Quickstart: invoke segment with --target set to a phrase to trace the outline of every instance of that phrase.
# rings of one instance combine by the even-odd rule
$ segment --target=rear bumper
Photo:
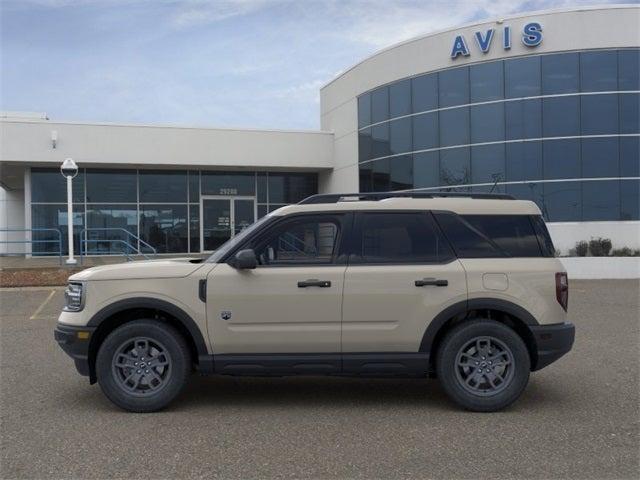
[[[547,325],[529,326],[534,337],[537,347],[537,360],[532,370],[534,371],[542,369],[557,360],[565,354],[570,351],[573,345],[575,336],[575,326],[571,323],[567,323]]]
[[[95,327],[83,327],[58,324],[54,330],[54,338],[59,345],[74,361],[76,368],[81,375],[86,376],[90,376],[89,360],[88,356],[89,352],[89,347],[91,338],[95,330]]]

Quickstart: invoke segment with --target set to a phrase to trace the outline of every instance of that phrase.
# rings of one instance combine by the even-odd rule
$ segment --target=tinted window
[[[478,143],[504,140],[505,137],[504,104],[502,103],[480,105],[471,107],[471,143]]]
[[[372,191],[372,171],[371,167],[372,167],[371,163],[368,163],[359,165],[359,192],[368,192]]]
[[[35,241],[32,246],[32,251],[35,255],[48,254],[58,255],[61,247],[63,255],[68,251],[68,241],[67,230],[68,226],[67,205],[42,205],[35,204],[31,206],[31,216],[32,228],[36,229],[40,228],[57,229],[60,233],[59,235],[52,231],[40,231],[32,233],[32,239]],[[76,254],[80,253],[79,246],[79,233],[84,227],[84,205],[73,205],[74,247]],[[17,244],[7,244],[7,253],[18,252],[22,245]],[[62,178],[59,172],[56,173]],[[82,246],[86,248],[86,244]]]
[[[580,127],[580,123],[579,106],[580,98],[576,96],[565,97],[547,98],[543,99],[543,137],[569,136],[575,136],[579,135]]]
[[[257,179],[256,183],[257,191],[257,199],[258,203],[267,203],[268,186],[267,173],[262,172],[257,174]]]
[[[142,239],[154,247],[158,253],[169,253],[184,252],[188,251],[188,234],[189,226],[186,205],[142,205],[140,212],[140,235]]]
[[[492,183],[505,181],[505,145],[501,144],[495,145],[487,145],[471,147],[471,183]]]
[[[412,84],[412,109],[414,113],[430,110],[438,108],[438,81],[437,74],[430,74],[414,78],[411,80]]]
[[[588,181],[582,183],[582,221],[595,221],[616,220],[620,220],[620,181],[616,180],[614,181]]]
[[[390,133],[390,148],[391,154],[404,153],[412,150],[412,120],[409,116],[401,119],[394,120],[389,123]]]
[[[640,176],[640,137],[623,137],[619,139],[620,141],[620,175],[623,177],[636,177]]]
[[[545,179],[576,178],[580,177],[580,141],[577,139],[564,139],[562,140],[551,140],[543,142],[543,170]]]
[[[470,164],[469,147],[450,149],[440,151],[440,185],[460,185],[470,183]]]
[[[469,107],[463,107],[454,109],[441,111],[439,114],[439,121],[440,147],[469,144]]]
[[[87,170],[87,202],[95,202],[104,203],[111,202],[116,203],[133,202],[137,202],[137,175],[135,171],[99,170]]]
[[[178,203],[187,202],[187,173],[178,171],[162,172],[158,172],[140,171],[139,179],[140,197],[140,202],[157,202]]]
[[[275,227],[275,231],[268,233],[266,239],[258,241],[255,251],[260,265],[330,264],[337,253],[338,237],[340,229],[339,219],[328,216],[319,216],[317,217],[306,217],[287,222],[283,226]]]
[[[447,238],[451,242],[456,254],[460,258],[480,258],[503,257],[506,255],[493,247],[489,239],[456,214],[450,213],[434,213],[435,217]]]
[[[309,196],[316,194],[318,189],[317,182],[317,174],[285,174],[269,173],[268,178],[268,191],[269,203],[274,203],[278,204],[287,203],[296,203]]]
[[[583,138],[581,142],[582,146],[582,177],[586,178],[599,177],[619,177],[619,164],[618,137],[609,137],[607,138]]]
[[[199,209],[199,205],[193,204],[189,206],[189,217],[190,239],[190,252],[200,252],[200,234],[199,230],[200,220]],[[260,206],[259,209],[260,212]]]
[[[66,178],[64,178],[58,169],[43,169],[33,168],[31,171],[31,201],[34,203],[40,202],[53,203],[66,203],[67,199]],[[80,171],[72,181],[72,194],[74,203],[84,203],[84,174],[81,168]]]
[[[617,134],[619,129],[618,126],[618,95],[586,95],[581,97],[581,130],[583,135],[610,134]]]
[[[470,101],[473,103],[500,99],[504,97],[504,83],[503,62],[498,61],[476,65],[470,67]]]
[[[532,100],[513,101],[505,103],[505,111],[506,119],[505,123],[506,135],[507,140],[527,138],[540,138],[542,135],[542,103],[540,99],[530,99]]]
[[[640,219],[640,181],[636,180],[621,180],[620,185],[621,211],[621,220],[636,220]]]
[[[371,124],[371,99],[370,94],[363,94],[358,99],[358,126],[363,127]]]
[[[200,202],[200,177],[198,171],[189,171],[189,202]]]
[[[440,185],[439,170],[439,152],[435,151],[436,152],[429,152],[417,153],[413,155],[413,164],[414,186],[416,188],[434,187]]]
[[[411,155],[403,155],[401,156],[390,158],[390,181],[392,190],[400,190],[412,188],[413,180],[413,161]]]
[[[608,51],[602,52],[583,52],[580,54],[581,74],[581,91],[616,91],[618,86],[617,77],[617,56],[616,52]]]
[[[640,90],[640,50],[622,50],[618,52],[618,86],[619,90]]]
[[[365,161],[372,158],[372,147],[371,128],[366,128],[359,131],[358,134],[358,138],[359,160],[360,162]]]
[[[522,58],[505,61],[505,93],[507,98],[514,98],[540,95],[540,57]]]
[[[411,85],[410,80],[403,80],[405,81],[400,81],[394,84],[389,87],[390,109],[390,118],[406,115],[411,113]]]
[[[529,216],[523,215],[466,215],[462,217],[479,231],[494,242],[501,250],[514,257],[536,257],[541,256],[540,246],[531,221]]]
[[[469,103],[469,72],[467,67],[463,67],[444,71],[439,73],[439,107],[444,107],[465,104]]]
[[[377,125],[371,128],[372,138],[371,157],[374,158],[390,155],[389,132],[389,123],[385,123],[380,125]]]
[[[506,181],[534,180],[543,178],[542,161],[542,142],[516,142],[505,144],[506,162]]]
[[[438,113],[433,112],[414,116],[412,121],[413,127],[413,150],[418,150],[436,148],[438,147],[439,140],[438,119]]]
[[[636,94],[627,93],[619,95],[620,101],[620,133],[625,134],[637,134],[640,130],[640,95]]]
[[[371,123],[375,123],[389,119],[389,97],[388,93],[389,91],[387,87],[383,87],[376,90],[371,93]]]
[[[566,54],[546,55],[542,57],[541,61],[542,75],[542,95],[579,92],[579,57],[577,53]]]
[[[425,213],[408,213],[394,212],[392,213],[368,213],[360,215],[360,239],[361,259],[362,263],[412,263],[443,262],[453,258],[449,247],[435,226],[431,217]]]
[[[581,221],[581,186],[580,182],[548,182],[543,184],[543,213],[548,221],[552,222],[573,221]]]
[[[538,241],[544,256],[550,257],[555,256],[555,248],[545,223],[542,217],[538,215],[530,216],[535,231],[538,238]]]
[[[390,187],[390,159],[386,158],[388,159],[377,160],[373,162],[372,169],[372,185],[373,191],[388,191]]]

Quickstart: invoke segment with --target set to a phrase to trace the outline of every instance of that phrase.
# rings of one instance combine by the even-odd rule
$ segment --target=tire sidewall
[[[520,397],[528,382],[530,371],[530,358],[526,345],[517,333],[509,327],[496,321],[490,320],[471,320],[454,327],[452,331],[447,334],[440,347],[436,361],[436,370],[441,383],[445,391],[456,403],[469,410],[476,411],[496,411],[507,407]],[[496,338],[506,344],[511,351],[514,361],[514,375],[509,385],[502,391],[492,396],[481,396],[470,393],[461,386],[456,375],[456,360],[459,350],[472,339],[481,336],[488,336]]]
[[[182,390],[189,376],[191,366],[188,347],[179,332],[169,325],[156,320],[148,320],[144,319],[130,322],[118,327],[107,336],[99,348],[96,360],[96,374],[98,382],[104,394],[116,405],[127,410],[137,412],[152,412],[166,407]],[[158,341],[166,347],[172,363],[170,374],[164,387],[157,392],[141,397],[129,395],[120,388],[114,377],[112,367],[112,359],[119,347],[126,341],[136,337],[146,337]]]

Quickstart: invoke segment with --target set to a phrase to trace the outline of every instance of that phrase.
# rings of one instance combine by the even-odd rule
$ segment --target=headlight
[[[84,299],[83,284],[79,283],[69,283],[65,292],[65,305],[63,310],[73,312],[77,312],[82,310],[84,306]]]

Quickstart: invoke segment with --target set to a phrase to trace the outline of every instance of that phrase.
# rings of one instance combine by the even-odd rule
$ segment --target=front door
[[[255,206],[255,198],[249,197],[202,196],[201,201],[201,217],[200,221],[201,231],[201,252],[209,252],[215,250],[232,237],[254,222],[256,217]]]

